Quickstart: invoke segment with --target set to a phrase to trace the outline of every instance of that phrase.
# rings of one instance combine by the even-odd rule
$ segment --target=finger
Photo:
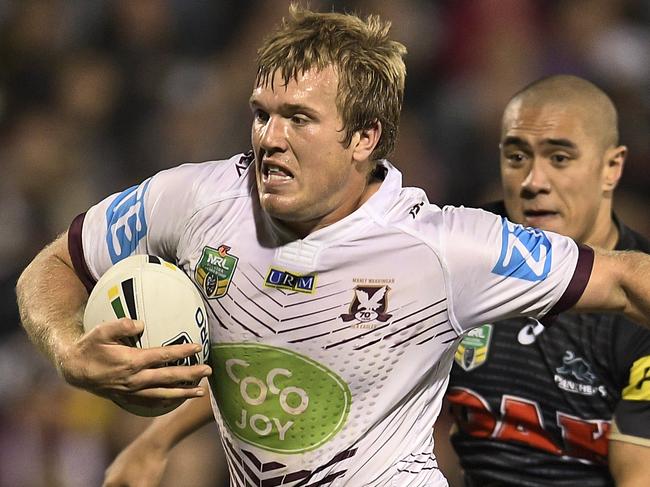
[[[194,366],[170,366],[152,369],[143,369],[134,374],[130,375],[124,379],[122,390],[129,391],[137,391],[147,389],[164,387],[165,388],[196,388],[198,383],[201,379],[210,375],[211,371],[210,367],[206,365],[198,365]]]
[[[154,406],[160,404],[156,402],[164,399],[175,400],[202,397],[206,395],[206,391],[203,387],[153,387],[140,390],[126,394],[112,393],[110,397],[125,400],[128,398],[139,398],[138,401],[142,404],[148,404]],[[147,402],[148,399],[152,402]]]
[[[188,357],[191,357],[202,351],[202,346],[195,343],[188,343],[190,344],[172,345],[138,350],[138,354],[134,354],[133,360],[135,368],[142,369],[161,367],[167,364],[182,360]]]
[[[139,320],[133,320],[129,318],[122,318],[118,320],[102,323],[88,333],[93,333],[103,341],[120,341],[122,338],[136,336],[140,334],[144,331],[144,323]]]

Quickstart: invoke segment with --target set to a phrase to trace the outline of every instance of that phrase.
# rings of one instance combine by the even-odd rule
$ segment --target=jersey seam
[[[214,205],[227,201],[249,196],[252,191],[247,188],[239,188],[235,190],[226,191],[219,196],[207,203],[197,206],[192,212],[188,218],[179,237],[179,242],[184,239],[189,229],[191,224],[198,213]],[[245,180],[249,177],[250,167],[252,166],[248,166],[243,174],[234,181],[241,180]],[[192,190],[196,192],[199,181],[192,185]]]
[[[417,239],[425,245],[432,251],[439,263],[443,272],[444,284],[447,302],[447,312],[450,323],[458,337],[463,333],[453,310],[453,300],[449,281],[449,271],[443,260],[434,245],[427,240],[424,236],[420,234],[417,230],[409,228],[405,224],[393,223],[395,227]]]

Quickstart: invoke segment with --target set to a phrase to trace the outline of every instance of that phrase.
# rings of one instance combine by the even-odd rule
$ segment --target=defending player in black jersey
[[[451,438],[465,474],[466,486],[585,486],[650,486],[650,333],[621,316],[597,314],[562,314],[546,326],[533,319],[514,319],[488,324],[469,332],[457,350],[447,396],[457,427]],[[513,97],[504,111],[500,149],[504,202],[487,208],[520,223],[565,234],[580,242],[608,249],[650,251],[650,242],[620,222],[612,212],[612,195],[620,177],[627,149],[618,143],[616,110],[608,96],[590,82],[571,76],[554,76],[534,83]]]

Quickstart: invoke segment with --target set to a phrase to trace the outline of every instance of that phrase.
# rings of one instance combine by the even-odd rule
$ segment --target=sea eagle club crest
[[[227,291],[238,261],[238,257],[228,253],[231,248],[226,245],[220,245],[217,250],[208,246],[204,246],[201,258],[196,268],[195,275],[195,279],[204,292],[208,299],[221,297],[225,295]]]
[[[386,313],[387,305],[387,295],[390,288],[387,286],[357,286],[355,289],[355,296],[350,306],[349,313],[340,315],[341,319],[345,322],[351,321],[355,319],[361,322],[379,321],[384,322],[391,318],[392,315]]]

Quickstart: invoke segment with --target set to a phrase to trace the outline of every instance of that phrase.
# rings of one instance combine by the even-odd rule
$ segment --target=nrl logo
[[[454,358],[456,363],[466,371],[470,371],[484,364],[487,358],[492,334],[493,324],[485,324],[471,330],[464,336],[457,349]]]
[[[355,289],[355,296],[349,308],[349,313],[340,315],[340,317],[345,323],[355,319],[363,323],[375,321],[385,322],[393,316],[386,313],[387,305],[387,295],[390,288],[387,286],[357,286]]]
[[[195,271],[195,279],[204,292],[208,299],[219,298],[226,294],[238,261],[238,257],[228,253],[231,248],[226,245],[222,245],[217,249],[207,246],[203,247],[203,252]]]

